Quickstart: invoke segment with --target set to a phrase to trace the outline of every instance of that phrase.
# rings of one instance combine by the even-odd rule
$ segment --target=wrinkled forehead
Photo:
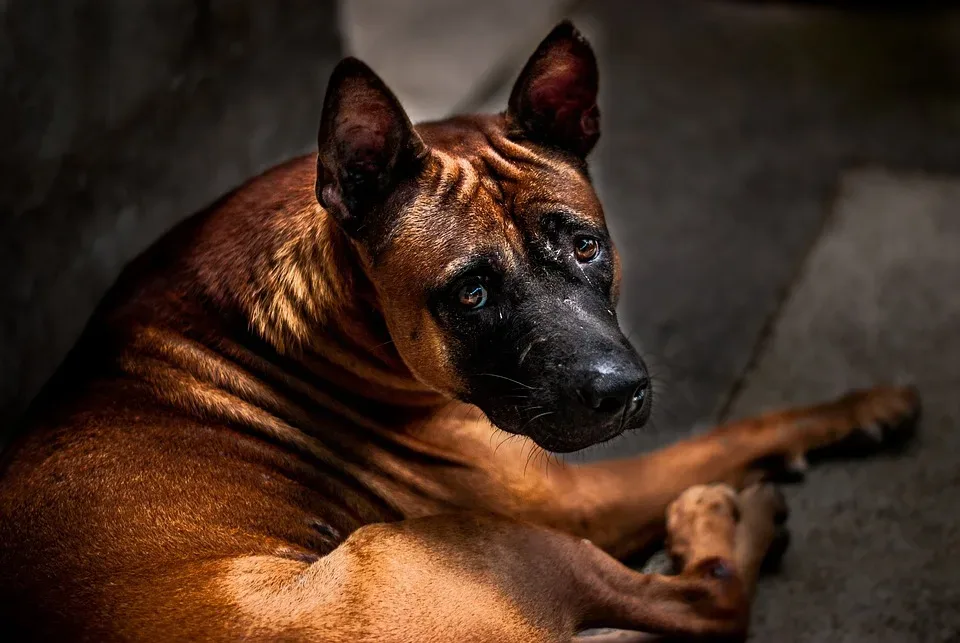
[[[538,234],[541,221],[545,215],[556,213],[594,227],[603,226],[602,210],[584,168],[559,154],[510,140],[504,132],[502,117],[464,117],[418,126],[418,131],[430,150],[430,156],[414,194],[397,221],[390,240],[378,262],[403,261],[408,271],[418,265],[422,278],[455,272],[481,255],[508,267],[524,258],[526,244]]]

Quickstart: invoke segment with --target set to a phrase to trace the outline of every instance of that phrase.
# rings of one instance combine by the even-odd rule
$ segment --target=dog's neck
[[[478,423],[477,408],[454,401],[416,380],[393,345],[375,291],[358,249],[316,202],[311,186],[313,159],[301,159],[251,184],[176,235],[140,264],[148,274],[133,281],[149,284],[107,311],[107,323],[120,324],[133,335],[122,347],[121,369],[146,382],[164,405],[243,429],[325,465],[352,470],[376,495],[387,489],[393,505],[434,511],[444,501],[423,471],[446,471],[449,465],[464,466],[452,445],[458,432]],[[163,264],[163,257],[177,255],[177,268]],[[364,475],[350,468],[363,461]]]
[[[422,417],[451,402],[449,398],[418,381],[395,349],[382,313],[374,285],[368,277],[359,249],[316,201],[307,181],[292,194],[287,193],[286,207],[266,218],[261,211],[223,211],[208,231],[197,254],[206,288],[223,307],[236,311],[255,336],[275,351],[285,370],[295,370],[300,380],[310,380],[310,386],[360,396],[385,407],[378,415],[393,415],[401,424],[404,417]],[[243,219],[246,238],[237,238],[237,218]]]

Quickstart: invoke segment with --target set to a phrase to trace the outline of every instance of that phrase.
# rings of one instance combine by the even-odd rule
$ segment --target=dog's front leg
[[[834,401],[805,408],[785,410],[728,424],[655,452],[627,459],[576,466],[556,466],[547,473],[543,496],[530,500],[522,516],[590,539],[614,556],[625,557],[648,547],[664,536],[664,509],[690,486],[719,482],[739,487],[769,472],[769,466],[803,469],[807,456],[846,446],[879,447],[906,438],[919,411],[919,397],[914,389],[885,387],[850,393]]]

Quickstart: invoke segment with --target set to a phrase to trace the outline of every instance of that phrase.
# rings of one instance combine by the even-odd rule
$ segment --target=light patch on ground
[[[883,382],[914,382],[925,400],[918,442],[904,455],[825,465],[811,469],[804,484],[790,489],[792,544],[784,562],[784,573],[761,584],[755,613],[755,640],[802,641],[855,641],[958,640],[960,636],[960,589],[956,582],[957,544],[960,538],[960,479],[955,472],[960,443],[960,370],[957,366],[960,342],[960,180],[874,170],[860,170],[843,175],[831,219],[782,310],[768,343],[734,406],[734,416],[750,415],[763,409],[832,397],[848,388]]]

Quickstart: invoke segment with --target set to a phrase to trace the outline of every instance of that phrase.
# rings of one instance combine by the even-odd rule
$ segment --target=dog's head
[[[569,453],[644,424],[650,409],[650,385],[645,366],[619,328],[615,310],[620,275],[618,256],[605,226],[603,212],[587,172],[586,157],[599,137],[598,72],[593,50],[572,25],[563,22],[542,42],[517,79],[504,114],[460,117],[414,127],[393,94],[366,65],[347,58],[334,71],[327,92],[319,137],[317,197],[357,246],[376,291],[395,347],[416,377],[436,389],[479,407],[502,430],[528,436],[547,450]]]

